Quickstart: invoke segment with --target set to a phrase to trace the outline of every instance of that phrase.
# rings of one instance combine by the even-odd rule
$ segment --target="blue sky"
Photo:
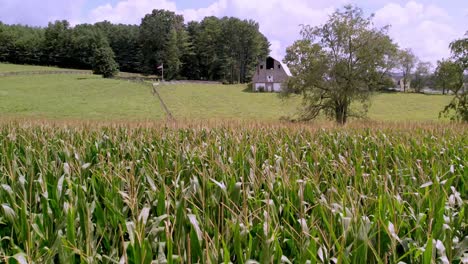
[[[331,12],[347,3],[351,3],[362,7],[367,14],[375,13],[375,25],[381,26],[391,24],[392,26],[389,33],[401,48],[411,48],[422,60],[431,62],[435,64],[437,60],[450,55],[448,45],[452,40],[462,37],[468,30],[468,0],[334,0],[199,0],[195,1],[187,0],[0,0],[0,21],[8,24],[17,23],[38,26],[45,26],[50,21],[61,19],[68,19],[72,24],[85,23],[93,23],[98,21],[107,20],[117,23],[139,24],[142,17],[154,9],[167,9],[184,15],[186,20],[200,20],[206,16],[234,16],[246,19],[254,19],[260,23],[260,30],[267,36],[271,43],[272,55],[282,60],[286,48],[299,38],[299,24],[319,25],[323,23]]]

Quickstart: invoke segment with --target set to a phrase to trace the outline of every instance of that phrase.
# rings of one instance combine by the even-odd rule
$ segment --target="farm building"
[[[257,67],[254,75],[252,79],[253,86],[253,90],[257,92],[280,92],[286,83],[287,80],[290,75],[287,72],[283,65],[278,61],[271,57],[267,57],[265,61],[260,61]]]

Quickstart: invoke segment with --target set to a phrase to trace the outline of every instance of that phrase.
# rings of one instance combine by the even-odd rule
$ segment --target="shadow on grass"
[[[246,85],[245,89],[242,90],[242,92],[247,93],[256,93],[258,92],[254,92],[251,87],[247,86]]]

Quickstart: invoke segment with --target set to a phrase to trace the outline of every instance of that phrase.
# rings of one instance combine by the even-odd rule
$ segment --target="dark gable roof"
[[[273,79],[275,83],[280,83],[284,82],[288,79],[288,75],[285,70],[282,64],[278,61],[271,57],[269,57],[264,61],[260,61],[257,66],[253,77],[252,80],[253,83],[263,83],[267,82],[267,76],[273,76]],[[269,59],[274,61],[273,69],[266,69],[267,61]]]

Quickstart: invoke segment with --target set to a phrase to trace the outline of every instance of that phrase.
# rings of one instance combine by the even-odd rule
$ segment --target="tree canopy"
[[[260,58],[266,57],[269,52],[269,41],[259,30],[259,25],[254,21],[228,17],[220,18],[208,17],[199,22],[190,22],[185,24],[182,16],[166,10],[154,10],[143,18],[140,25],[113,24],[107,21],[99,22],[95,24],[82,24],[72,27],[67,20],[52,22],[45,28],[16,25],[7,25],[0,23],[0,61],[22,64],[50,65],[69,68],[92,69],[96,67],[95,58],[112,51],[113,56],[106,56],[108,63],[113,64],[110,60],[115,60],[121,71],[151,74],[161,74],[157,67],[163,64],[166,79],[195,79],[224,81],[230,83],[244,83],[250,81],[256,64]]]
[[[397,50],[396,46],[387,34],[387,27],[379,28],[374,27],[371,17],[364,17],[362,9],[348,5],[344,9],[335,11],[324,25],[315,27],[304,26],[301,32],[302,38],[289,47],[284,61],[289,67],[294,77],[290,79],[288,92],[298,92],[302,94],[304,107],[301,117],[304,121],[315,118],[322,113],[329,117],[334,119],[340,124],[344,124],[350,116],[362,116],[367,108],[362,111],[358,112],[351,108],[351,103],[358,100],[366,107],[371,91],[379,89],[381,85],[386,84],[388,72],[395,67],[394,63]]]
[[[445,108],[441,113],[441,114],[448,116],[453,120],[465,122],[468,122],[468,92],[465,86],[466,85],[465,74],[467,74],[468,68],[468,31],[465,35],[465,37],[454,41],[449,45],[452,53],[452,61],[448,63],[450,67],[446,67],[445,74],[437,78],[440,79],[446,79],[450,80],[450,88],[454,93],[455,95],[453,99]]]

